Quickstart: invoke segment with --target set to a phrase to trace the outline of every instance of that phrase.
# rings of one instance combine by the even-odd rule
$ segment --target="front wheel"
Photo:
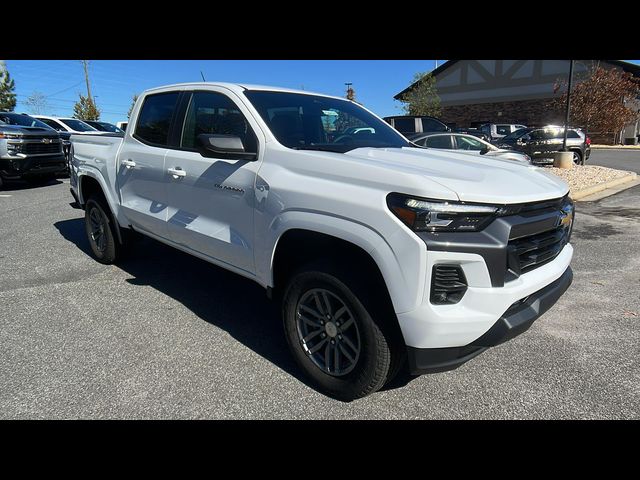
[[[285,333],[290,348],[297,363],[318,388],[327,395],[345,401],[350,401],[367,395],[380,389],[388,379],[392,362],[393,341],[374,320],[358,297],[334,273],[314,270],[300,271],[291,278],[283,300],[283,316]]]

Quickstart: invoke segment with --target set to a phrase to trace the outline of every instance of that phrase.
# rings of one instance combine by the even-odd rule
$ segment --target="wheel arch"
[[[97,176],[88,173],[84,173],[78,176],[78,198],[80,206],[84,209],[87,201],[90,197],[97,194],[102,196],[109,210],[110,218],[114,226],[118,243],[123,244],[123,238],[119,223],[116,214],[115,203],[109,194],[109,190],[104,184],[104,180]]]

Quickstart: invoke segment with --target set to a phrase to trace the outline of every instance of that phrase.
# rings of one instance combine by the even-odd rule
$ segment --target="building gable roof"
[[[635,64],[619,60],[602,60],[602,61],[619,67],[623,69],[623,71],[628,72],[640,78],[640,65]],[[443,72],[457,63],[460,60],[449,60],[430,72],[435,77],[436,77]],[[416,81],[394,96],[394,99],[399,100],[407,93],[413,89],[417,82]]]

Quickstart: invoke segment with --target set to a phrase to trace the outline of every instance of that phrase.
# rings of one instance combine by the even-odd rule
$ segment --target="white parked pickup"
[[[563,294],[572,281],[570,237],[574,214],[566,183],[536,167],[485,156],[479,158],[450,151],[413,148],[408,140],[360,104],[340,98],[273,87],[219,83],[188,83],[147,90],[137,99],[124,138],[105,135],[73,135],[71,186],[74,197],[85,210],[86,228],[93,255],[102,263],[113,263],[127,246],[130,231],[136,231],[253,280],[282,304],[283,327],[294,358],[320,391],[345,401],[375,392],[400,371],[415,374],[453,369],[490,347],[523,332]]]

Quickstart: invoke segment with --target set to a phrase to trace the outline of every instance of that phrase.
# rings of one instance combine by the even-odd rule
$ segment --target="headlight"
[[[387,196],[387,204],[390,210],[406,225],[414,231],[447,232],[456,231],[479,231],[486,227],[498,215],[502,213],[502,208],[497,206],[416,198],[396,193],[392,193]]]

